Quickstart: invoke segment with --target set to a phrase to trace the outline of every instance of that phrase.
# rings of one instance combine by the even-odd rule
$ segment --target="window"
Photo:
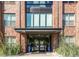
[[[27,1],[26,4],[27,8],[36,7],[51,7],[52,3],[52,1]]]
[[[52,27],[53,23],[52,25],[52,14],[36,14],[26,13],[27,17],[26,18],[27,22],[26,20],[27,26],[28,27],[40,27],[38,28],[43,27]]]
[[[4,14],[4,25],[6,26],[10,26],[14,27],[15,25],[15,14]]]
[[[39,14],[34,14],[34,26],[37,27],[35,26],[39,27]]]
[[[52,26],[53,25],[52,22],[52,14],[47,14],[47,26]]]
[[[40,26],[45,26],[45,14],[40,14]]]
[[[74,26],[75,24],[75,14],[64,14],[64,21],[66,26]]]
[[[45,4],[45,1],[40,1],[40,4]]]
[[[27,13],[27,25],[28,27],[33,26],[33,14]]]
[[[27,26],[31,26],[31,14],[27,14],[27,19],[30,19],[28,20],[27,21]]]
[[[28,5],[33,4],[33,1],[27,1],[26,4]]]
[[[45,1],[40,1],[40,7],[45,7],[47,6],[43,4],[45,4]]]
[[[74,3],[76,1],[63,1],[63,3]]]
[[[15,1],[6,1],[3,3],[8,4],[15,4]]]
[[[52,4],[52,1],[46,1],[47,4]]]
[[[16,38],[13,36],[5,36],[5,44],[9,46],[9,47],[15,45],[16,43]]]
[[[72,44],[76,43],[75,42],[75,37],[71,36],[65,36],[65,43]]]
[[[33,4],[39,4],[39,1],[33,1]]]

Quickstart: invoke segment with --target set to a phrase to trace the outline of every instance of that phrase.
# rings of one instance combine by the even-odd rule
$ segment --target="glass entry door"
[[[45,40],[39,39],[35,39],[34,41],[34,45],[33,49],[34,47],[33,51],[36,52],[45,52],[46,49],[45,48],[46,44],[45,46]]]
[[[32,48],[34,49],[31,51],[35,52],[39,52],[39,40],[35,39],[34,40],[33,46],[34,45]]]
[[[40,52],[45,52],[46,50],[45,46],[46,48],[45,41],[45,40],[40,39],[40,44],[39,48]]]
[[[30,48],[29,49],[30,51],[31,52],[48,52],[48,48],[50,51],[50,40],[45,38],[31,38],[33,39],[29,39],[30,46],[29,44]]]

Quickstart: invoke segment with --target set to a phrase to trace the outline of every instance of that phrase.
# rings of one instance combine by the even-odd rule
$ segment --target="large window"
[[[65,26],[74,26],[75,24],[75,14],[71,14],[67,13],[68,14],[64,14],[64,18]]]
[[[52,1],[27,1],[26,4],[27,8],[34,7],[51,7],[52,5]]]
[[[3,3],[8,4],[15,4],[15,1],[6,1]]]
[[[4,14],[4,24],[5,26],[9,26],[14,27],[15,25],[15,20],[16,22],[15,15],[16,14]]]
[[[65,43],[72,44],[76,43],[75,42],[75,37],[73,36],[65,36]]]
[[[27,25],[25,26],[30,27],[40,27],[38,28],[45,27],[52,27],[52,14],[36,14],[26,13],[27,17],[26,18],[26,23]]]

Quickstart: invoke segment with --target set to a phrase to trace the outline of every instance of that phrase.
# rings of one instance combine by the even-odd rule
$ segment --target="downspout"
[[[58,14],[58,26],[57,26],[59,29],[59,20],[60,22],[59,17],[59,0],[57,3],[57,7],[58,11],[57,9],[58,13],[57,16]],[[58,44],[57,47],[59,47],[60,35],[60,33],[58,33],[57,37],[58,35],[58,41],[57,39]]]
[[[59,0],[57,3],[58,15],[57,13],[58,17],[58,26],[57,26],[59,29]]]
[[[19,1],[19,22],[20,20],[19,25],[21,29],[21,1]],[[20,34],[20,54],[21,52],[21,32]]]

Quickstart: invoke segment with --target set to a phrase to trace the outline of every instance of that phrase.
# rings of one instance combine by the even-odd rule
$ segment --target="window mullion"
[[[34,12],[33,14],[33,29],[34,27]]]
[[[68,23],[70,27],[70,17],[68,13],[68,20],[69,18]]]
[[[42,14],[39,14],[39,27],[41,27],[40,24],[41,23],[40,20],[40,15]]]
[[[47,25],[47,14],[45,12],[45,28]]]

